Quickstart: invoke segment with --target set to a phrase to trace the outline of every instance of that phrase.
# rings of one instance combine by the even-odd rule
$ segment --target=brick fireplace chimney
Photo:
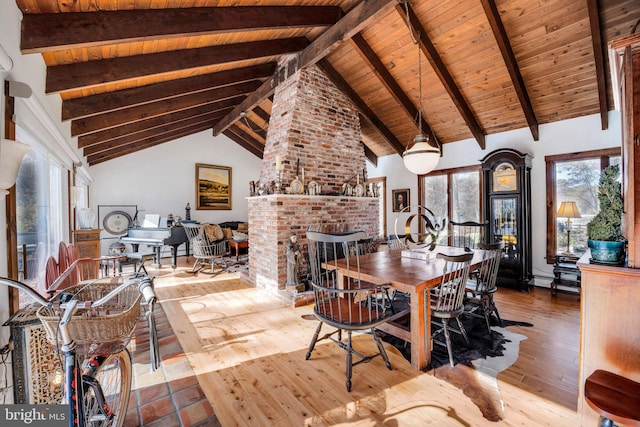
[[[306,245],[305,233],[308,227],[331,229],[361,229],[374,239],[378,234],[378,199],[373,197],[348,197],[341,194],[343,184],[365,184],[366,160],[362,143],[358,113],[348,99],[317,66],[312,66],[297,71],[276,88],[260,175],[260,182],[267,183],[276,179],[276,162],[282,165],[282,185],[283,191],[296,176],[306,184],[312,180],[322,187],[322,195],[274,194],[249,198],[250,260],[248,281],[259,287],[280,293],[285,290],[286,274],[286,248],[291,235],[296,234],[300,243]]]
[[[296,177],[296,172],[301,179],[304,167],[305,181],[313,180],[322,186],[324,194],[339,193],[343,183],[351,179],[352,185],[356,185],[356,179],[363,183],[366,159],[361,141],[361,131],[358,113],[348,99],[328,78],[316,65],[296,72],[276,88],[260,176],[261,182],[275,179],[276,156],[280,156],[283,166],[283,180],[284,186]]]

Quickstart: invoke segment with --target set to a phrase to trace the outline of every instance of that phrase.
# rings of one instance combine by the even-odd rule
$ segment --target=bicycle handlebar
[[[51,306],[52,302],[46,299],[33,288],[21,282],[12,279],[0,277],[0,284],[19,289],[25,292],[40,304],[44,306]]]
[[[91,308],[99,307],[118,294],[130,286],[138,285],[139,291],[144,297],[146,302],[155,301],[156,297],[152,286],[153,278],[149,276],[135,277],[128,279],[103,297],[95,301],[87,302],[76,301],[75,308],[90,308],[86,303],[90,303]],[[20,289],[26,293],[41,305],[50,307],[54,305],[54,300],[59,297],[55,296],[49,301],[31,287],[23,283],[12,279],[0,277],[0,285],[4,285]],[[69,303],[69,299],[59,305],[64,309]],[[73,300],[73,296],[70,298]]]
[[[101,298],[95,301],[91,302],[90,308],[98,307],[102,305],[115,296],[130,286],[137,284],[140,292],[142,293],[146,300],[147,296],[145,295],[146,289],[150,288],[153,281],[153,278],[149,276],[145,276],[141,277],[134,277],[130,278],[125,281],[120,285]],[[152,296],[155,297],[155,294]]]
[[[152,279],[148,280],[143,279],[139,285],[139,291],[143,296],[146,302],[150,304],[154,303],[157,299],[152,285],[153,281]],[[148,276],[145,277],[148,278]]]

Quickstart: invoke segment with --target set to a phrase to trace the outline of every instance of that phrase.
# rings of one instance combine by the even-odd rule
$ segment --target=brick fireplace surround
[[[322,186],[322,195],[270,194],[248,198],[249,244],[249,271],[245,278],[249,282],[294,303],[302,303],[306,298],[287,288],[286,283],[287,260],[286,251],[290,236],[296,234],[302,246],[306,245],[305,231],[309,228],[331,230],[359,229],[374,237],[378,236],[378,199],[373,197],[349,197],[340,195],[343,183],[348,182],[352,185],[365,182],[365,156],[362,144],[358,114],[348,99],[332,83],[318,67],[312,66],[297,71],[276,88],[260,175],[260,182],[269,182],[276,179],[276,158],[281,159],[283,189],[297,176],[307,184],[312,179]]]

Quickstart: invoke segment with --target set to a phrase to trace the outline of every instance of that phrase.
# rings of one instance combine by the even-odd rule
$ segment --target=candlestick
[[[281,171],[282,169],[282,160],[280,155],[277,155],[276,158],[276,169],[277,171]]]
[[[356,175],[356,184],[359,185],[359,175]]]
[[[275,189],[275,193],[278,194],[282,194],[282,171],[280,170],[276,172]]]
[[[303,185],[305,181],[305,170],[303,166],[302,169],[302,176],[301,174],[302,180]]]
[[[299,158],[297,158],[296,167],[296,176],[299,176],[299,168],[300,162]]]

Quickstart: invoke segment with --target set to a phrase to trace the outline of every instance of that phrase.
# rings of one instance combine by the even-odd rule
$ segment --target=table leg
[[[424,291],[410,294],[411,304],[410,316],[411,328],[411,365],[416,369],[422,370],[430,363],[431,351],[431,327],[430,322],[425,320],[431,318],[430,305],[425,303]]]

